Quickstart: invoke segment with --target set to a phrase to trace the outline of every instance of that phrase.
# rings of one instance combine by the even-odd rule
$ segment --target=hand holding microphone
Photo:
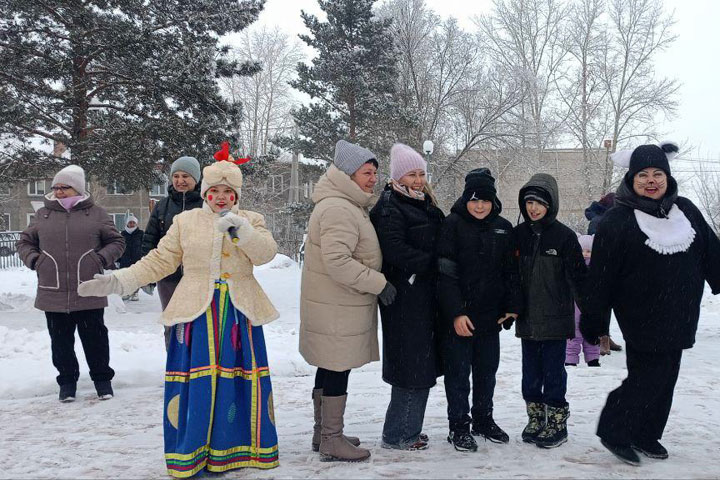
[[[229,235],[233,243],[240,246],[247,242],[254,230],[247,219],[236,214],[229,210],[224,210],[220,212],[220,217],[216,221],[216,229],[221,232]]]

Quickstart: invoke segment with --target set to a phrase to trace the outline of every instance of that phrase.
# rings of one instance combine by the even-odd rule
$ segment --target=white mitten
[[[92,296],[97,297],[103,297],[114,293],[120,295],[124,294],[122,285],[118,279],[114,274],[110,273],[111,274],[94,274],[94,279],[83,282],[79,285],[77,290],[79,295],[83,297],[88,297]]]
[[[229,212],[217,219],[215,224],[217,230],[223,233],[229,233],[230,228],[234,227],[235,231],[235,237],[231,236],[233,243],[237,245],[241,245],[247,242],[254,230],[254,229],[246,218],[240,216],[231,212]]]

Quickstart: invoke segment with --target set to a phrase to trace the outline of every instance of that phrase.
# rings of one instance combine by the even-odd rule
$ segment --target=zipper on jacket
[[[185,210],[186,199],[185,198],[186,192],[183,192],[183,195],[182,199],[183,197],[182,206],[182,211],[186,211]]]
[[[66,264],[66,280],[67,302],[67,306],[66,313],[70,313],[70,296],[69,267],[70,269],[69,260],[69,241],[68,237],[69,233],[68,230],[68,226],[70,218],[70,212],[66,210],[65,235],[65,242]]]

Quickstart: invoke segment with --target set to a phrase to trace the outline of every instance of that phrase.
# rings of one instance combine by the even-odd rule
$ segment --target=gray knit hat
[[[199,162],[196,158],[189,156],[184,156],[179,158],[172,163],[170,174],[171,178],[175,172],[180,171],[184,172],[188,174],[193,177],[196,183],[200,183],[201,174]]]
[[[339,169],[348,175],[352,175],[364,164],[370,161],[374,161],[377,167],[376,156],[369,150],[356,144],[350,143],[344,140],[340,140],[335,144],[334,165]]]

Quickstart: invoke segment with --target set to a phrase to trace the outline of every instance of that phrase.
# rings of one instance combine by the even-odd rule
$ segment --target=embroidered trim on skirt
[[[278,466],[277,435],[274,420],[272,388],[262,327],[253,327],[248,319],[232,305],[226,282],[216,281],[213,300],[206,313],[189,323],[176,325],[169,345],[165,381],[164,433],[167,470],[171,476],[181,478],[193,476],[204,468],[212,472],[222,472],[242,467],[273,468]]]

